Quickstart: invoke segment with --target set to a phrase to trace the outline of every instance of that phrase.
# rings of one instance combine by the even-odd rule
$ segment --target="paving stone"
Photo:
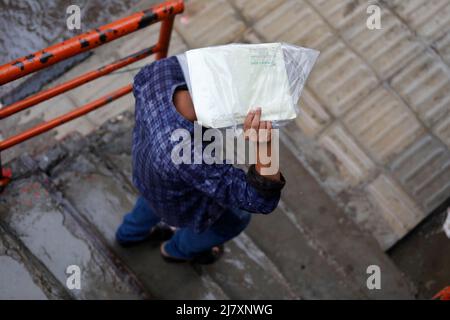
[[[411,146],[394,160],[390,165],[390,169],[407,191],[427,213],[431,212],[449,196],[450,192],[450,151],[436,139],[429,135],[425,135]]]
[[[307,84],[331,112],[336,116],[340,116],[351,108],[354,104],[372,91],[377,86],[378,82],[375,76],[365,63],[347,48],[341,41],[337,41],[323,50],[320,55],[310,75]]]
[[[302,160],[302,162],[314,176],[324,187],[325,191],[336,194],[344,190],[348,187],[348,182],[341,179],[340,171],[337,168],[335,157],[333,157],[330,153],[320,146],[316,138],[307,135],[303,133],[301,128],[295,123],[290,122],[284,127],[282,131],[289,138],[291,151],[296,153],[294,154]]]
[[[366,185],[353,189],[346,190],[340,193],[335,196],[336,202],[340,204],[345,209],[345,213],[354,221],[358,224],[358,226],[368,234],[372,235],[378,243],[380,250],[387,251],[396,243],[401,239],[397,234],[396,230],[391,226],[389,220],[385,218],[386,214],[382,210],[380,206],[371,198],[371,194],[365,188],[368,182],[366,182]]]
[[[358,13],[341,32],[343,36],[349,43],[374,69],[380,78],[387,79],[414,59],[420,52],[426,49],[419,41],[415,40],[412,32],[396,17],[387,10],[382,11],[382,29],[369,30],[366,25],[367,13],[363,10]],[[368,4],[361,4],[364,10]]]
[[[312,137],[319,133],[323,129],[331,122],[331,118],[325,109],[317,100],[311,92],[306,87],[302,93],[299,103],[299,113],[295,120],[297,124],[302,130],[305,134]]]
[[[159,38],[159,32],[161,24],[153,25],[138,31],[124,38],[117,40],[117,43],[114,43],[116,47],[113,52],[121,58],[125,57],[129,55],[138,51],[156,44]],[[170,41],[169,48],[168,56],[174,55],[187,50],[187,48],[177,31],[173,29],[172,34]],[[178,16],[175,21],[175,24],[180,24]],[[135,63],[129,66],[134,66],[138,63]],[[155,54],[150,57],[154,58]],[[155,59],[150,59],[151,62]]]
[[[251,24],[260,19],[270,12],[275,10],[285,2],[285,0],[230,0],[243,15],[250,24]]]
[[[443,142],[450,148],[450,117],[446,117],[436,126],[434,131],[435,133],[441,140]]]
[[[95,70],[103,66],[111,63],[118,59],[118,56],[113,53],[108,55],[98,53],[99,48],[91,51],[91,55],[81,63],[75,66],[54,81],[48,84],[45,88],[46,89],[70,80],[87,72]],[[80,87],[83,88],[89,84],[85,84]],[[107,44],[108,45],[114,44],[114,42]],[[70,92],[77,89],[72,89]]]
[[[80,155],[74,159],[70,159],[63,163],[52,171],[52,176],[64,194],[84,217],[97,228],[98,232],[126,263],[141,280],[148,290],[157,298],[170,299],[217,299],[226,297],[218,286],[207,277],[201,277],[188,265],[178,265],[168,264],[161,259],[158,247],[147,243],[135,248],[123,249],[115,244],[115,232],[122,221],[124,215],[132,209],[137,195],[123,186],[105,166],[88,156]],[[87,192],[80,193],[80,189]]]
[[[260,43],[264,42],[260,36],[258,36],[252,28],[248,28],[237,41],[238,43],[242,43],[253,44]]]
[[[426,215],[424,211],[420,209],[412,199],[391,179],[384,175],[381,175],[367,186],[369,196],[372,201],[378,208],[377,213],[381,213],[383,219],[387,222],[395,236],[393,240],[395,242],[399,240],[418,224]],[[393,245],[393,243],[385,243],[385,247],[389,247]]]
[[[107,95],[111,92],[127,85],[132,84],[134,75],[139,71],[137,69],[129,72],[117,72],[103,77],[87,84],[82,88],[78,88],[67,94],[80,106],[86,104],[99,98]],[[103,124],[107,120],[116,116],[122,112],[132,110],[134,109],[134,98],[131,93],[117,99],[98,109],[86,115],[87,119],[96,126]],[[144,66],[145,62],[141,61],[141,67]]]
[[[320,136],[319,141],[320,145],[328,151],[332,155],[336,162],[336,169],[342,180],[353,186],[361,182],[369,175],[370,171],[374,169],[374,164],[361,148],[356,144],[351,135],[339,124],[334,124],[329,128]]]
[[[61,95],[53,98],[49,100],[43,102],[23,112],[17,124],[20,125],[28,123],[37,118],[47,121],[55,117],[65,113],[73,109],[75,105],[67,96]]]
[[[132,76],[131,72],[125,73],[121,70],[125,70],[132,65],[119,70],[112,73],[91,81],[81,86],[71,90],[64,94],[70,97],[70,98],[78,107],[102,96],[131,82]],[[54,83],[57,84],[70,80],[78,76],[114,62],[120,58],[119,57],[114,50],[106,52],[96,52],[82,63],[73,68],[68,72],[67,72]],[[113,42],[101,47],[101,50],[106,50],[108,46],[112,45],[115,43]]]
[[[315,245],[317,251],[321,253],[334,270],[345,276],[346,282],[354,288],[359,288],[363,294],[373,299],[392,299],[411,298],[413,291],[408,280],[403,277],[384,253],[379,244],[370,236],[371,230],[367,230],[361,226],[358,220],[352,221],[349,216],[336,205],[336,200],[331,198],[313,176],[306,169],[309,165],[303,166],[304,162],[301,157],[310,151],[307,144],[298,144],[298,128],[294,125],[288,130],[283,130],[282,139],[283,143],[280,147],[280,169],[287,178],[286,185],[282,195],[281,209],[286,213],[291,223],[302,230],[302,234]],[[365,284],[367,277],[366,268],[374,263],[383,270],[382,286],[384,290],[368,290]],[[302,165],[294,160],[301,161]]]
[[[347,0],[330,2],[325,0],[309,1],[342,36],[358,54],[362,56],[374,69],[380,78],[385,79],[389,77],[408,63],[421,51],[425,49],[418,41],[414,40],[414,35],[402,21],[393,14],[386,8],[382,8],[381,13],[381,17],[382,28],[378,30],[371,30],[367,28],[367,7],[372,4],[380,5],[377,1],[361,1]]]
[[[390,7],[392,7],[395,12],[400,15],[409,26],[421,36],[428,40],[434,39],[439,36],[446,33],[450,30],[450,3],[446,0],[413,0],[409,1],[395,0],[391,2],[387,2]]]
[[[443,36],[435,41],[432,46],[435,48],[438,53],[447,64],[448,65],[450,65],[450,31]]]
[[[364,189],[367,182],[375,178],[379,169],[357,144],[354,139],[339,123],[335,123],[323,132],[320,137],[312,139],[298,132],[294,126],[287,126],[286,131],[293,141],[292,148],[296,148],[298,155],[321,183],[325,190],[331,194],[338,205],[342,206],[349,217],[370,234],[375,237],[383,249],[387,249],[399,239],[378,207],[371,204],[368,193]]]
[[[392,86],[425,123],[428,127],[432,127],[450,114],[450,74],[446,66],[442,63],[436,60],[434,56],[428,53],[423,53],[390,81]]]
[[[330,1],[324,0],[314,0],[312,1],[308,1],[333,27],[339,30],[343,30],[350,26],[354,24],[354,21],[363,16],[367,19],[368,16],[366,12],[368,6],[377,2],[376,1],[370,0],[369,1],[353,0]],[[365,20],[363,25],[366,26]]]
[[[121,41],[117,43],[115,52],[118,56],[122,58],[133,53],[156,44],[158,40],[160,24],[156,24],[143,29],[136,32],[132,34],[125,38],[118,40]],[[177,34],[174,31],[173,35]]]
[[[393,157],[401,152],[424,133],[424,129],[406,105],[385,88],[381,86],[347,113],[343,120],[349,129],[353,134],[370,153],[372,158],[383,164],[388,162]]]
[[[320,50],[327,45],[336,41],[336,38],[328,27],[320,17],[303,1],[285,1],[282,5],[278,6],[265,16],[254,24],[254,28],[266,41],[279,42],[281,41],[302,46],[314,48]]]
[[[77,107],[73,101],[68,95],[60,95],[51,99],[41,103],[30,109],[29,108],[29,113],[21,117],[19,124],[24,124],[38,118],[44,121],[48,121],[73,110]],[[54,135],[56,140],[60,140],[66,136],[67,134],[75,131],[83,135],[87,135],[95,130],[95,124],[90,119],[85,116],[78,118],[49,131]]]
[[[303,134],[297,126],[289,124],[283,130],[288,138],[283,140],[289,148],[309,171],[318,180],[322,187],[333,199],[338,206],[345,209],[345,214],[358,224],[359,227],[376,238],[383,249],[388,248],[384,245],[394,242],[396,238],[391,230],[389,226],[375,207],[371,205],[364,188],[366,181],[375,178],[375,175],[378,170],[370,170],[374,172],[369,174],[368,173],[367,177],[354,187],[348,177],[342,175],[339,159],[320,145],[316,138],[312,138]]]
[[[116,90],[132,83],[134,75],[132,71],[128,72],[127,71],[123,72],[117,72],[109,74],[85,84],[81,87],[75,89],[66,94],[79,106],[83,105],[108,94]],[[135,72],[138,70],[132,70]]]
[[[239,20],[230,4],[224,0],[211,1],[205,0],[195,0],[186,3],[183,18],[179,19],[180,23],[174,26],[190,48],[194,48],[229,43],[239,38],[246,28],[243,22]],[[216,18],[211,19],[212,15]]]

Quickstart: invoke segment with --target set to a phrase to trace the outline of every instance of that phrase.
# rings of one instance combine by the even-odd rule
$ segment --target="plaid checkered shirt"
[[[197,232],[202,232],[218,219],[227,209],[239,209],[254,213],[271,213],[276,207],[280,197],[280,191],[284,185],[284,178],[279,182],[268,179],[258,174],[253,165],[247,173],[227,163],[213,164],[175,164],[171,158],[172,149],[180,142],[170,140],[175,129],[184,128],[193,136],[194,124],[179,114],[173,103],[173,96],[176,89],[187,86],[181,67],[176,57],[170,57],[152,63],[144,67],[134,78],[135,114],[135,124],[132,143],[133,169],[133,182],[142,195],[148,200],[150,206],[162,220],[172,226],[193,228]],[[191,148],[194,151],[193,138]]]

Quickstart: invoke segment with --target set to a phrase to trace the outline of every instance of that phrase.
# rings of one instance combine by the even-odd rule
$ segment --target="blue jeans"
[[[250,221],[251,214],[243,210],[229,209],[214,223],[206,230],[201,233],[196,233],[190,228],[182,228],[177,230],[174,235],[165,246],[165,250],[170,256],[183,259],[191,259],[200,253],[210,249],[215,246],[222,244],[231,239],[237,236],[246,228]],[[149,206],[146,199],[140,196],[137,200],[133,210],[125,216],[122,224],[118,229],[115,236],[120,243],[135,242],[143,240],[148,236],[151,229],[159,223],[161,219],[155,215]]]

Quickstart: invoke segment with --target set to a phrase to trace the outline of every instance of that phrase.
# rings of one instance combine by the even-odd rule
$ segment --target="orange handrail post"
[[[170,36],[172,31],[174,19],[174,17],[172,16],[162,22],[159,38],[158,44],[160,44],[160,47],[157,47],[158,51],[156,54],[156,59],[158,60],[166,57],[168,53],[168,49],[170,44]]]
[[[156,60],[167,57],[175,15],[182,13],[184,9],[184,0],[170,0],[145,10],[131,15],[39,51],[0,66],[0,85],[8,83],[81,53],[92,49],[136,31],[158,22],[162,22],[160,30],[159,39],[157,44],[121,59],[117,61],[86,73],[52,88],[40,92],[0,109],[0,120],[86,83],[156,53]],[[11,181],[11,170],[2,169],[1,152],[29,139],[88,113],[107,104],[112,101],[132,92],[132,83],[58,117],[38,125],[21,133],[0,141],[0,191]]]

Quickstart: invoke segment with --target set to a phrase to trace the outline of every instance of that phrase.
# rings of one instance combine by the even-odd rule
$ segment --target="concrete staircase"
[[[288,181],[279,206],[271,215],[255,215],[246,232],[226,245],[226,253],[221,261],[212,266],[174,265],[165,263],[160,257],[158,247],[147,243],[127,250],[117,246],[114,240],[114,234],[124,215],[132,208],[137,194],[131,182],[131,132],[133,125],[133,114],[125,113],[104,124],[98,131],[86,137],[75,134],[69,136],[56,146],[36,156],[23,156],[10,163],[16,178],[0,196],[0,298],[75,299],[342,299],[414,299],[414,289],[370,235],[360,230],[334,203],[302,165],[292,135],[295,128],[287,127],[282,135],[283,142],[280,148],[281,168]],[[366,270],[369,265],[377,265],[381,268],[382,290],[368,290],[366,285],[367,275]],[[70,265],[78,265],[81,270],[81,289],[68,290],[66,268]]]

